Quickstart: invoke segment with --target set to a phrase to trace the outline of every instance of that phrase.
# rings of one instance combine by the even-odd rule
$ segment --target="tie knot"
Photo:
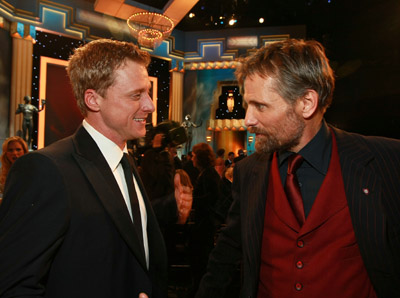
[[[288,168],[287,173],[290,174],[295,174],[297,170],[300,166],[303,161],[304,160],[302,156],[296,153],[295,153],[291,155],[288,160]]]

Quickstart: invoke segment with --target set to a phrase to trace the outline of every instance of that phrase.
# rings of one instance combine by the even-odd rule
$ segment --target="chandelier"
[[[154,49],[161,44],[161,42],[169,36],[174,26],[174,22],[168,17],[164,15],[152,12],[140,12],[134,14],[127,19],[127,23],[131,33],[138,41],[139,45]]]

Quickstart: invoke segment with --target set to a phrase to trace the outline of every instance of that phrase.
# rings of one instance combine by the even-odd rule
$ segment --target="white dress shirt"
[[[88,123],[87,121],[83,120],[83,126],[94,140],[99,148],[102,154],[106,160],[110,168],[113,173],[116,180],[123,195],[127,208],[133,222],[131,206],[128,189],[126,183],[124,172],[122,166],[120,162],[123,156],[124,152],[128,153],[126,145],[123,151],[112,141],[99,132]],[[149,254],[147,234],[147,214],[143,197],[134,174],[133,179],[136,192],[139,204],[141,217],[144,247],[147,267],[149,267]]]

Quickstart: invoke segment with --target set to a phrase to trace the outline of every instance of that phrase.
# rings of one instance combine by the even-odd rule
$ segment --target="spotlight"
[[[229,25],[232,26],[238,21],[233,17],[229,20]]]
[[[264,23],[264,18],[260,17],[259,20],[260,25],[261,24]]]
[[[189,18],[191,18],[195,17],[195,14],[193,13],[189,13]]]

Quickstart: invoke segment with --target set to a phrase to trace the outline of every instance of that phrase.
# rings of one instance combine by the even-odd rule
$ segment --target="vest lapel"
[[[331,194],[345,189],[344,187],[337,148],[336,139],[332,132],[332,154],[327,174],[321,186],[305,224],[304,224],[302,232],[306,233],[316,228],[322,224],[332,216],[347,206],[347,202],[344,196],[338,196],[333,198],[329,195]]]
[[[344,189],[343,179],[337,179],[338,177],[342,177],[337,149],[336,140],[332,132],[332,154],[328,171],[315,200],[310,213],[301,229],[295,216],[290,206],[284,191],[280,177],[276,153],[274,155],[271,172],[270,186],[268,190],[268,198],[267,202],[274,211],[280,220],[297,232],[306,233],[318,227],[332,216],[347,206],[346,200],[331,200],[327,201],[327,194],[333,193],[339,189]]]
[[[297,232],[300,230],[300,226],[291,208],[283,188],[282,183],[279,172],[277,155],[278,154],[274,153],[271,168],[271,174],[269,180],[268,192],[267,197],[267,204],[274,212],[278,218],[292,229]]]

